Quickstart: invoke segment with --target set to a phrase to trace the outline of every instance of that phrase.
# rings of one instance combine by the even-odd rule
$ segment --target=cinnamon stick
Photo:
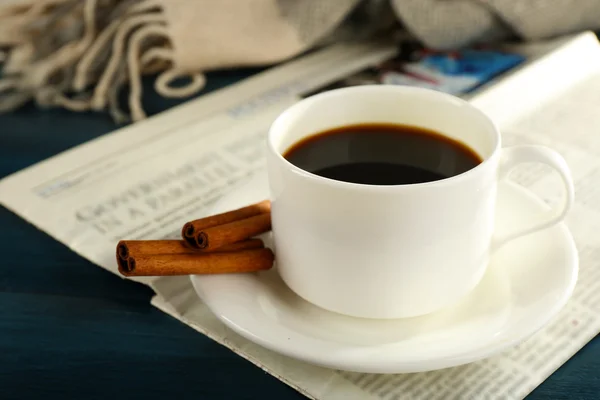
[[[272,267],[274,260],[274,253],[267,248],[236,251],[196,254],[168,254],[131,256],[124,262],[119,264],[119,272],[125,276],[157,276],[180,275],[208,274],[243,273],[266,270]]]
[[[186,242],[182,240],[121,240],[117,245],[117,256],[122,259],[126,259],[131,255],[169,254],[182,253],[198,254],[201,250],[188,246]],[[260,248],[264,247],[263,241],[259,239],[247,239],[219,248],[218,251],[234,251],[248,249]]]
[[[271,230],[271,217],[270,213],[262,213],[262,214],[228,223],[207,228],[197,233],[195,240],[196,248],[210,251],[251,237]]]
[[[116,251],[116,257],[119,270],[127,270],[127,261],[130,256],[170,254],[201,254],[207,251],[189,247],[183,240],[122,240],[117,244]],[[247,239],[218,248],[212,251],[217,252],[237,251],[251,249],[264,248],[264,242],[260,239]]]
[[[234,210],[187,222],[182,229],[182,238],[191,245],[195,245],[195,239],[199,231],[208,228],[219,225],[230,223],[235,221],[270,212],[270,200],[265,200],[260,202]]]
[[[180,240],[121,240],[117,245],[117,256],[124,260],[128,258],[130,254],[162,254],[194,252],[198,252],[197,251],[188,246],[184,241]]]

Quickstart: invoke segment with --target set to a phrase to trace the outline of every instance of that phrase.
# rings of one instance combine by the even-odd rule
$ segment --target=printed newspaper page
[[[392,57],[396,51],[394,47],[369,43],[327,48],[137,124],[130,126],[68,151],[0,181],[0,202],[7,207],[101,267],[116,273],[114,254],[116,242],[122,238],[152,238],[177,237],[183,222],[200,216],[233,185],[263,168],[264,135],[274,117],[295,101],[332,83],[360,75],[366,68]],[[600,78],[593,75],[593,71],[600,70],[600,50],[591,33],[563,43],[549,55],[534,55],[526,66],[493,86],[486,86],[474,96],[466,94],[473,102],[491,115],[503,127],[505,143],[533,142],[547,144],[561,151],[571,164],[577,183],[578,202],[569,221],[581,252],[581,278],[574,297],[553,324],[523,345],[502,356],[457,368],[427,373],[402,375],[374,375],[337,372],[302,363],[268,351],[236,335],[219,322],[199,300],[186,277],[135,279],[153,287],[157,293],[153,304],[248,359],[309,397],[327,399],[461,398],[503,397],[523,397],[600,331],[600,322],[593,317],[600,309],[597,284],[593,276],[600,244],[587,239],[587,232],[597,232],[600,221],[594,206],[594,180],[600,167],[593,157],[600,148],[600,142],[592,130],[600,121],[591,110],[600,100]],[[526,186],[553,197],[554,183],[543,168],[523,171],[516,179]],[[571,144],[564,134],[566,130],[579,133]]]

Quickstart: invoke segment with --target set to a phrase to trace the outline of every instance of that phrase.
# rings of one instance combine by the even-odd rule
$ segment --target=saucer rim
[[[561,232],[563,246],[568,249],[569,259],[566,264],[571,265],[569,276],[570,280],[562,294],[546,312],[532,323],[527,324],[528,329],[521,329],[506,339],[495,342],[493,338],[468,351],[442,358],[432,356],[411,362],[399,360],[375,361],[370,361],[360,357],[347,358],[338,354],[334,356],[330,354],[318,356],[302,351],[303,346],[285,346],[284,342],[278,343],[255,334],[249,330],[235,323],[221,313],[204,293],[199,282],[203,276],[191,275],[190,279],[196,293],[218,319],[235,332],[250,341],[276,353],[303,361],[314,365],[341,370],[364,373],[403,373],[422,372],[447,368],[466,364],[498,354],[521,343],[541,330],[562,310],[572,295],[578,279],[579,271],[579,257],[575,241],[572,234],[563,221],[550,228]],[[522,196],[528,197],[529,201],[533,201],[541,208],[547,208],[546,204],[528,189],[510,181],[505,181],[502,185],[508,185]],[[233,189],[224,198],[233,195],[248,185],[246,184]],[[302,335],[308,339],[332,343],[336,341],[313,338]],[[346,348],[366,347],[347,344]],[[373,345],[368,347],[379,348],[386,345]],[[298,333],[290,328],[285,329]],[[257,179],[257,175],[250,179]]]

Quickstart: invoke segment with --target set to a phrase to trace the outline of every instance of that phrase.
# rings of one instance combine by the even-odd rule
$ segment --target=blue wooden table
[[[93,265],[7,210],[0,207],[0,368],[0,399],[34,399],[43,398],[84,399],[146,399],[254,399],[268,396],[277,399],[300,399],[304,397],[245,360],[150,305],[151,290],[144,286],[123,280]],[[117,128],[106,115],[69,113],[64,111],[43,111],[31,106],[14,113],[0,116],[0,178]],[[600,339],[596,338],[527,398],[534,399],[600,399]],[[209,86],[205,92],[247,76],[251,71],[217,72],[209,76]],[[177,101],[161,99],[147,86],[144,104],[151,115],[176,105]]]

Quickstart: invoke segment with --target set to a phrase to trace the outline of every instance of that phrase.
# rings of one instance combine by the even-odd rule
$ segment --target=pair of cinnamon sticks
[[[210,251],[231,243],[234,243],[249,237],[265,232],[271,228],[270,207],[270,201],[265,200],[258,203],[232,211],[192,221],[185,224],[182,229],[182,236],[189,246],[197,249]]]
[[[264,246],[263,241],[252,237],[271,230],[270,202],[265,200],[242,208],[188,222],[182,227],[182,240],[122,240],[117,244],[116,255],[119,272],[125,276],[155,276],[252,272],[270,269],[273,265],[274,255],[272,251]]]

